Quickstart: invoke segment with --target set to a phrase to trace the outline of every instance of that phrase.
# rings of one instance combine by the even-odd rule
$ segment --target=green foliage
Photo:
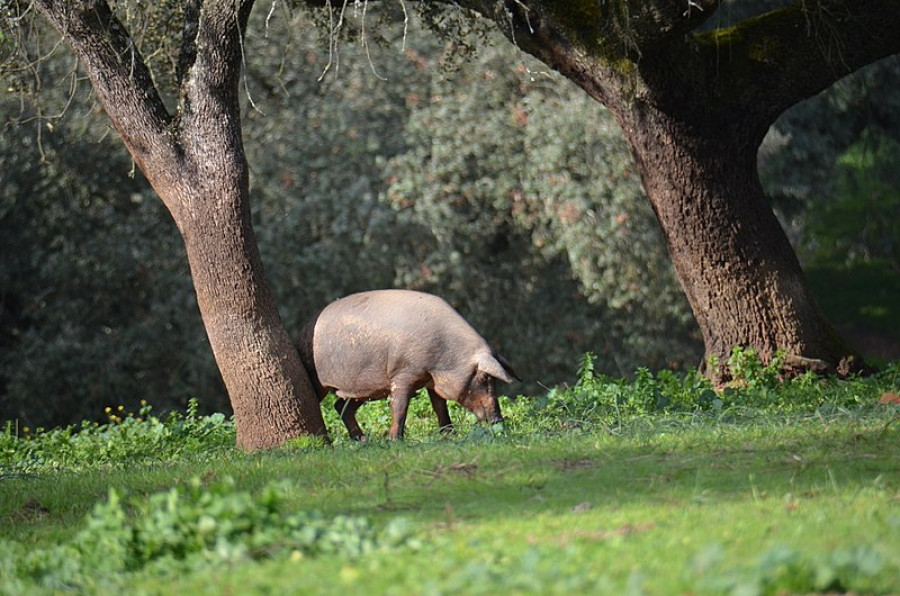
[[[723,571],[711,575],[705,581],[706,587],[715,593],[768,596],[780,594],[823,593],[847,593],[867,584],[886,569],[884,557],[876,550],[866,546],[835,550],[827,553],[813,556],[786,546],[778,546],[761,554],[755,566],[741,570]]]
[[[778,413],[800,416],[827,416],[837,412],[866,406],[873,407],[885,392],[896,391],[900,382],[900,367],[896,362],[877,375],[846,381],[820,378],[811,373],[787,380],[780,380],[780,360],[777,356],[771,363],[763,366],[754,350],[735,347],[726,365],[733,380],[723,391],[715,391],[706,377],[696,370],[681,374],[666,370],[653,373],[644,368],[638,369],[632,380],[618,379],[594,373],[594,354],[586,353],[579,368],[578,381],[571,387],[560,387],[550,391],[546,399],[531,401],[531,410],[525,417],[537,422],[539,429],[589,429],[598,426],[614,429],[632,425],[645,417],[663,412],[690,422],[702,416],[725,422],[730,422]]]
[[[896,298],[900,293],[900,278],[886,262],[873,262],[864,264],[857,264],[852,267],[836,266],[831,263],[823,263],[807,268],[810,284],[817,296],[817,300],[826,314],[835,324],[859,330],[869,330],[900,343],[900,306]],[[890,354],[882,352],[882,359],[891,360]],[[873,354],[862,353],[867,359]]]
[[[896,270],[899,266],[900,231],[896,223],[898,216],[898,150],[900,123],[900,96],[897,92],[900,75],[900,60],[891,57],[862,69],[821,94],[790,109],[774,125],[760,151],[760,171],[765,187],[790,234],[801,258],[813,264],[832,263],[850,266],[873,261],[884,261]]]
[[[181,241],[164,208],[143,182],[128,176],[133,167],[96,113],[91,114],[87,97],[76,93],[69,108],[83,117],[50,122],[38,114],[64,108],[54,103],[23,114],[11,95],[0,98],[0,198],[0,310],[0,418],[29,426],[71,423],[96,414],[112,401],[137,410],[139,400],[154,395],[169,406],[185,407],[187,395],[198,395],[208,411],[228,407],[199,316]],[[64,76],[66,63],[44,64],[44,76]],[[40,408],[33,407],[34,395],[43,395]]]
[[[388,27],[379,33],[395,45],[389,49],[376,45],[371,46],[372,64],[366,59],[366,49],[356,44],[342,44],[332,50],[335,54],[308,41],[309,19],[303,13],[288,19],[278,13],[266,26],[267,34],[283,43],[252,36],[248,44],[256,59],[248,68],[250,97],[259,110],[250,110],[245,119],[245,142],[253,176],[254,225],[276,298],[289,331],[295,334],[314,311],[346,293],[394,285],[395,271],[408,260],[419,231],[396,220],[377,200],[384,177],[382,162],[404,149],[400,134],[407,116],[406,94],[425,83],[414,58],[396,51],[403,31]],[[393,86],[379,79],[376,69],[386,71],[406,84]],[[296,45],[295,52],[285,53],[284,44]]]
[[[196,478],[183,488],[178,487],[143,498],[124,499],[115,489],[110,489],[107,501],[96,505],[86,519],[84,528],[68,543],[44,550],[39,549],[24,555],[11,546],[0,547],[0,558],[18,555],[17,576],[48,588],[87,588],[106,577],[125,572],[134,572],[152,565],[157,573],[183,572],[188,569],[282,556],[295,558],[323,555],[353,558],[381,549],[395,549],[416,544],[404,519],[397,518],[383,528],[375,528],[365,517],[339,516],[328,519],[312,511],[285,512],[283,507],[287,489],[284,484],[269,484],[257,495],[236,489],[230,481],[205,485]]]
[[[501,409],[513,433],[588,431],[598,428],[620,431],[660,414],[689,424],[704,420],[738,422],[771,415],[828,416],[860,408],[875,407],[881,395],[900,391],[900,365],[893,363],[874,376],[849,380],[823,379],[811,374],[781,381],[777,362],[764,366],[753,351],[735,348],[727,364],[733,380],[723,391],[714,391],[708,379],[697,370],[681,373],[665,370],[654,373],[645,368],[638,369],[631,379],[610,377],[596,370],[596,355],[586,352],[579,365],[575,384],[558,386],[539,398],[501,396]],[[154,415],[151,405],[144,403],[137,413],[127,412],[122,406],[106,408],[107,423],[87,422],[49,430],[24,428],[7,421],[4,432],[0,433],[0,472],[4,477],[28,476],[55,470],[91,469],[98,466],[115,467],[150,461],[170,461],[185,454],[228,450],[234,443],[234,420],[221,414],[199,415],[197,401],[191,399],[185,412],[171,411],[164,416]],[[408,424],[411,441],[428,441],[440,436],[430,403],[424,391],[411,401]],[[358,411],[358,418],[371,440],[385,442],[392,419],[387,399],[368,403]],[[475,418],[456,403],[450,402],[450,412],[455,424],[457,439],[478,440],[491,434],[476,423]],[[322,403],[323,417],[336,444],[351,444],[330,396]],[[320,445],[299,443],[287,449],[318,449]]]
[[[305,11],[286,12],[280,2],[274,12],[256,11],[244,45],[248,56],[243,81],[245,148],[251,166],[254,226],[271,285],[289,332],[296,333],[310,314],[342,294],[380,287],[416,287],[446,296],[530,381],[519,392],[564,381],[572,361],[587,349],[599,353],[598,370],[622,375],[640,364],[654,368],[696,362],[701,355],[690,316],[666,263],[665,252],[623,142],[607,114],[564,81],[523,58],[505,42],[485,47],[450,79],[444,56],[456,54],[411,18],[409,27],[378,25],[377,36],[388,45],[360,43],[360,15],[349,10],[341,43],[309,36],[314,23]],[[34,76],[15,79],[23,95],[4,94],[0,108],[0,252],[0,420],[16,420],[20,426],[66,425],[97,415],[110,402],[136,411],[140,399],[151,397],[157,407],[184,409],[187,396],[196,396],[204,412],[228,411],[229,405],[199,318],[181,240],[167,213],[138,174],[83,85],[73,85],[71,98],[47,83],[72,79],[73,58],[61,46],[50,59],[34,64]],[[147,27],[137,41],[163,80],[168,4],[118,3],[122,20]],[[370,34],[381,16],[369,6]],[[34,395],[47,396],[41,408],[30,407]],[[457,14],[442,16],[451,29]]]
[[[598,373],[622,376],[643,365],[651,370],[692,366],[700,359],[700,340],[669,266],[664,247],[621,135],[608,113],[556,75],[496,37],[479,30],[479,51],[455,74],[445,61],[471,40],[437,41],[412,17],[408,26],[380,24],[382,16],[397,21],[402,7],[368,8],[368,33],[380,43],[364,43],[361,13],[349,9],[340,42],[310,34],[317,20],[279,4],[255,12],[248,30],[243,84],[245,148],[251,164],[254,224],[272,287],[288,329],[294,333],[312,312],[340,295],[377,287],[415,287],[445,295],[530,381],[512,390],[530,392],[565,381],[577,356],[592,350]],[[205,412],[228,411],[229,404],[202,328],[178,232],[115,138],[74,68],[74,60],[61,45],[47,61],[29,37],[16,40],[4,31],[4,86],[17,91],[0,97],[0,406],[0,418],[28,427],[69,424],[98,415],[109,402],[137,411],[140,399],[152,397],[157,407],[183,409],[194,395]],[[768,186],[810,253],[818,246],[864,258],[889,258],[892,219],[886,210],[864,209],[879,192],[888,207],[895,151],[896,63],[886,61],[782,120],[760,157]],[[136,40],[162,86],[169,84],[175,64],[168,60],[180,3],[116,2],[121,20],[140,29]],[[823,236],[835,226],[814,223],[820,198],[833,221],[864,215],[868,232],[833,243]],[[452,10],[426,18],[453,37],[480,24]],[[46,35],[41,26],[26,19],[18,33]],[[745,9],[745,3],[732,3],[717,15]],[[30,68],[10,70],[9,56]],[[384,417],[384,407],[363,408]]]
[[[428,96],[416,96],[403,136],[409,148],[386,163],[390,184],[382,197],[398,212],[398,218],[429,229],[431,238],[420,247],[412,268],[400,272],[403,285],[438,291],[461,309],[512,362],[540,362],[544,382],[561,377],[575,353],[593,350],[603,357],[597,365],[607,372],[623,374],[641,363],[657,368],[671,364],[670,355],[677,352],[676,367],[698,356],[689,311],[669,266],[656,221],[642,193],[636,171],[623,138],[608,112],[534,61],[513,59],[504,48],[485,48],[476,61],[450,79],[433,79]]]
[[[174,411],[162,418],[152,414],[152,407],[145,403],[136,414],[124,412],[124,407],[106,408],[108,422],[104,424],[87,421],[75,425],[47,430],[40,428],[16,427],[8,421],[4,431],[0,433],[0,470],[4,476],[27,475],[61,469],[74,470],[101,465],[115,467],[142,461],[167,461],[186,452],[221,449],[233,446],[235,439],[234,422],[220,413],[202,416],[198,414],[197,400],[191,399],[184,414]]]
[[[738,346],[734,346],[724,366],[714,354],[708,358],[707,365],[714,376],[730,379],[731,387],[768,388],[777,385],[783,372],[784,352],[779,351],[771,358],[767,364],[763,364],[755,349]]]
[[[885,261],[898,270],[900,266],[900,189],[900,141],[887,137],[875,136],[867,130],[838,160],[837,193],[835,200],[826,203],[809,227],[810,234],[821,242],[816,249],[821,259],[841,262],[846,265],[858,262]]]
[[[578,382],[543,399],[521,397],[503,402],[511,433],[486,440],[473,430],[448,437],[438,436],[427,398],[414,399],[411,439],[397,445],[382,438],[389,424],[384,401],[367,404],[372,440],[365,445],[339,440],[330,448],[302,445],[264,453],[244,454],[221,436],[234,431],[224,417],[204,418],[192,410],[176,416],[190,432],[169,434],[159,443],[149,431],[159,425],[149,410],[131,415],[110,409],[106,443],[128,445],[143,435],[149,449],[116,462],[72,458],[51,429],[20,440],[41,445],[47,461],[66,462],[11,474],[5,462],[0,483],[0,594],[64,592],[100,594],[134,593],[290,593],[299,589],[337,595],[364,586],[369,593],[575,594],[624,593],[768,594],[834,592],[885,594],[897,592],[899,518],[892,512],[897,490],[898,408],[882,397],[900,392],[900,368],[895,364],[876,377],[843,381],[808,378],[769,385],[765,373],[744,350],[738,358],[749,382],[722,393],[713,393],[698,374],[636,372],[633,382],[603,377],[590,354],[581,359]]]

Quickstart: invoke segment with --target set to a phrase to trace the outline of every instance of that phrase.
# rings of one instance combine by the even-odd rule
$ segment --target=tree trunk
[[[299,435],[326,435],[317,399],[295,348],[286,332],[269,290],[250,220],[249,203],[246,190],[232,189],[221,179],[208,179],[197,187],[203,188],[201,196],[179,197],[180,204],[189,205],[178,222],[184,239],[201,315],[220,371],[226,386],[235,415],[238,446],[248,449],[271,448]]]
[[[683,123],[645,103],[633,103],[624,128],[642,175],[643,183],[663,231],[675,269],[703,335],[706,357],[724,364],[735,346],[754,348],[765,363],[770,361],[778,349],[785,352],[785,369],[847,374],[858,370],[862,362],[827,322],[812,296],[797,257],[766,198],[757,174],[756,153],[764,128],[747,126],[738,119],[728,122]],[[717,381],[727,380],[727,371],[713,367],[706,372]]]
[[[243,149],[237,86],[243,52],[242,37],[254,0],[193,0],[185,4],[185,32],[179,64],[180,102],[176,117],[168,114],[137,47],[106,2],[98,0],[35,0],[36,7],[70,43],[89,75],[97,97],[134,159],[172,215],[184,239],[201,315],[235,414],[238,446],[248,449],[271,448],[301,434],[327,436],[319,405],[298,353],[288,337],[270,293],[251,224],[248,167]]]
[[[847,374],[865,366],[828,323],[813,299],[795,253],[765,197],[757,172],[756,152],[768,128],[785,108],[833,83],[838,77],[893,50],[897,38],[882,24],[891,4],[875,0],[864,3],[862,18],[839,18],[841,33],[846,35],[848,50],[837,63],[822,57],[821,36],[807,33],[807,14],[796,6],[751,20],[728,34],[697,35],[690,32],[713,14],[718,6],[717,0],[701,0],[684,11],[671,2],[641,2],[618,14],[619,3],[584,4],[583,12],[559,10],[556,4],[542,1],[507,4],[506,35],[521,47],[561,73],[610,110],[620,123],[641,171],[644,186],[662,228],[678,276],[703,335],[707,359],[725,363],[735,345],[754,349],[767,364],[779,349],[786,353],[784,364],[787,373],[809,370]],[[727,380],[728,370],[708,368],[706,373],[717,381]],[[603,25],[610,39],[598,34],[598,23]],[[489,9],[473,0],[481,12],[492,14]]]

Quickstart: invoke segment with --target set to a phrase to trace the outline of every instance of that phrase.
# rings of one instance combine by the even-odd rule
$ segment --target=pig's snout
[[[504,419],[499,410],[499,406],[495,406],[494,408],[488,407],[483,409],[479,412],[476,415],[480,422],[489,424],[492,433],[500,435],[505,434],[506,430]]]
[[[477,419],[481,422],[486,422],[492,425],[503,423],[503,418],[500,412],[499,406],[496,402],[474,408],[474,412]]]

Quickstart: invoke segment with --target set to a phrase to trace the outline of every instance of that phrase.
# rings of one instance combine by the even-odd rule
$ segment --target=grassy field
[[[464,419],[455,437],[440,438],[434,430],[426,399],[418,398],[406,443],[386,442],[386,403],[367,404],[360,416],[373,438],[368,444],[349,443],[333,416],[328,419],[336,442],[331,448],[301,442],[277,451],[249,454],[234,450],[231,421],[190,412],[156,417],[149,408],[131,415],[111,410],[109,423],[33,433],[9,426],[0,443],[0,593],[187,594],[721,594],[900,593],[900,409],[892,402],[900,387],[900,366],[873,378],[848,382],[800,380],[781,386],[761,370],[746,379],[745,387],[714,395],[697,377],[641,372],[630,382],[595,377],[586,366],[577,385],[538,400],[525,398],[504,402],[510,431],[496,437],[453,410],[454,419]]]

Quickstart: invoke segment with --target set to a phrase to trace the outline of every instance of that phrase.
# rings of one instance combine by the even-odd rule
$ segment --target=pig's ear
[[[504,382],[511,383],[518,379],[508,362],[505,361],[502,356],[485,353],[479,357],[477,364],[478,370]]]

